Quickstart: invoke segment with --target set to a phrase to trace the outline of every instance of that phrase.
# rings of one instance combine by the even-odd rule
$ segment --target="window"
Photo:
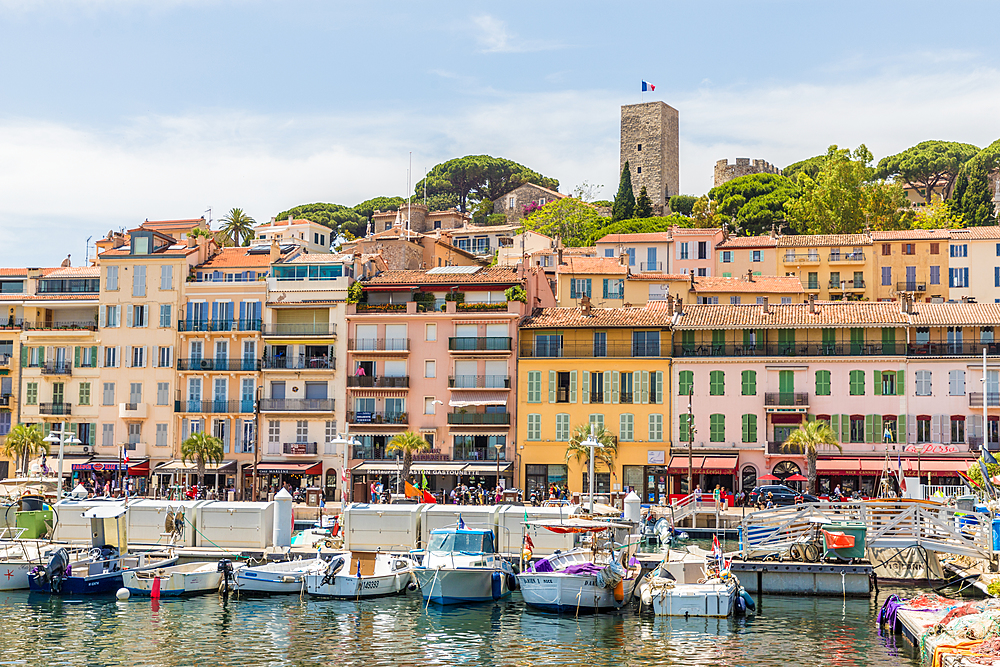
[[[573,278],[570,282],[570,298],[574,299],[578,299],[584,296],[591,297],[591,279],[583,279]]]
[[[649,442],[661,442],[663,439],[663,414],[649,414]]]
[[[687,396],[693,392],[693,371],[680,371],[678,375],[678,395],[683,396]]]
[[[172,347],[164,346],[158,347],[158,367],[163,368],[168,368],[172,366]]]
[[[142,383],[131,382],[130,385],[129,403],[142,403]]]
[[[818,272],[809,272],[807,278],[807,289],[812,290],[819,290],[819,285]]]
[[[642,148],[642,144],[637,144],[637,152],[641,152]]]
[[[950,246],[950,257],[967,257],[967,252],[968,246],[965,244],[954,244]]]
[[[865,386],[864,371],[860,370],[850,371],[850,386],[849,395],[865,395]]]
[[[741,301],[741,297],[739,296],[731,296],[730,299],[730,304],[733,305],[740,305]]]
[[[640,166],[638,167],[637,168],[637,173],[640,174],[641,174],[642,167]]]
[[[173,290],[173,265],[161,265],[160,290]]]
[[[931,442],[931,421],[930,416],[918,415],[916,424],[917,426],[917,442],[921,443]]]
[[[725,442],[725,414],[712,414],[710,417],[710,442]]]
[[[915,375],[915,395],[920,396],[932,396],[932,388],[931,383],[932,375],[931,371],[923,370],[921,371],[917,371]]]
[[[169,382],[157,382],[157,405],[164,406],[169,404]]]
[[[632,350],[633,356],[639,356],[656,357],[660,356],[660,331],[633,331],[633,341]]]
[[[526,439],[530,441],[537,441],[541,440],[541,414],[528,414],[527,419],[527,432]]]
[[[757,443],[757,414],[744,414],[742,417],[742,443]]]
[[[891,255],[891,244],[885,243],[883,243],[881,247],[881,253],[883,256],[887,256]]]
[[[142,297],[146,296],[146,266],[142,265],[133,266],[133,283],[132,296],[137,297]]]
[[[961,396],[965,395],[965,370],[951,370],[949,373],[949,395],[954,396]]]
[[[268,446],[268,453],[280,453],[277,451],[281,448],[277,446],[280,441],[280,422],[277,420],[268,420],[268,444],[273,446]]]
[[[437,323],[427,323],[425,326],[425,341],[436,341]]]
[[[689,242],[683,242],[679,244],[679,259],[684,260],[689,259]]]
[[[532,403],[541,403],[541,371],[529,371],[527,375],[527,402]]]
[[[570,388],[570,372],[561,371],[563,372],[555,372],[556,379],[555,396],[555,402],[560,403],[565,403],[570,402]],[[550,386],[550,403],[552,398],[551,393],[552,390]],[[552,371],[550,371],[550,383],[551,381]]]
[[[168,328],[172,326],[172,321],[171,312],[172,308],[171,304],[161,304],[160,309],[159,326],[162,328]]]
[[[691,441],[693,433],[692,433],[690,428],[691,422],[691,416],[686,413],[681,413],[679,416],[679,442],[683,442],[686,443]]]
[[[593,337],[593,357],[607,357],[607,332],[594,332]]]
[[[930,266],[930,281],[929,281],[931,285],[940,285],[940,266]]]
[[[104,307],[104,327],[115,328],[120,326],[120,318],[121,306],[117,305],[112,306],[110,305]]]
[[[751,262],[762,262],[761,255],[761,250],[752,250],[751,253]]]
[[[82,405],[87,406],[91,405],[91,383],[87,382],[81,382],[79,386],[79,404]]]
[[[698,304],[718,305],[718,296],[709,297],[698,296]]]
[[[708,258],[708,242],[704,241],[698,241],[698,259],[703,260]]]
[[[626,248],[626,253],[628,256],[629,266],[636,266],[636,250],[633,246],[632,248]]]
[[[717,370],[710,372],[710,395],[715,396],[720,396],[725,394],[724,379],[724,371]]]
[[[951,418],[950,425],[951,443],[965,443],[965,420],[964,416],[952,416]]]
[[[535,348],[534,352],[536,357],[562,357],[562,335],[556,334],[536,334],[535,339]]]
[[[816,382],[815,387],[815,394],[818,396],[831,396],[831,381],[830,383],[831,373],[827,370],[818,370],[815,375]]]
[[[908,255],[915,255],[915,244],[910,243],[903,245],[903,254]]]
[[[630,442],[634,440],[634,415],[629,413],[622,413],[620,416],[619,440],[625,442]]]
[[[127,424],[128,434],[128,439],[127,441],[129,445],[137,445],[141,440],[141,423],[132,422]],[[134,450],[134,447],[130,448]]]
[[[118,291],[118,266],[108,266],[106,273],[106,291]]]
[[[296,420],[296,443],[304,443],[308,442],[308,428],[309,422],[306,420]]]
[[[865,442],[865,420],[863,416],[855,415],[851,415],[849,422],[850,432],[849,430],[850,442],[855,443],[861,443]]]
[[[29,382],[26,384],[25,399],[25,405],[37,405],[38,401],[38,382]]]
[[[114,446],[114,424],[104,423],[106,424],[102,424],[102,446],[109,447]]]
[[[896,373],[891,371],[889,372],[881,372],[880,384],[881,386],[881,395],[886,396],[892,396],[896,395]]]
[[[751,396],[756,395],[756,371],[752,370],[746,370],[741,373],[742,396]]]
[[[102,405],[110,406],[115,404],[115,384],[112,382],[104,382],[103,384]]]
[[[436,414],[436,406],[434,397],[424,397],[424,415],[432,415]]]
[[[425,378],[436,378],[436,360],[432,359],[427,359],[429,360],[425,360]]]
[[[603,298],[608,299],[624,299],[624,279],[603,279]]]
[[[949,268],[949,287],[964,288],[969,286],[969,268]]]
[[[707,277],[708,275],[708,269],[706,268],[698,268],[697,271],[697,276],[702,277]]]
[[[131,366],[135,368],[140,368],[145,367],[145,346],[137,346],[132,348],[132,353]]]
[[[784,305],[790,305],[792,302],[792,297],[781,297],[781,304]]]
[[[168,445],[168,424],[164,423],[156,423],[155,440],[155,446],[164,447]]]
[[[892,271],[891,267],[881,267],[881,282],[882,286],[888,286],[892,284],[892,279],[891,275]],[[833,282],[831,279],[831,283]]]
[[[733,259],[733,251],[721,251],[721,263],[732,263]]]
[[[570,440],[570,415],[566,413],[561,413],[556,415],[555,432],[556,430],[555,439],[558,441],[564,442]]]
[[[591,403],[604,403],[604,393],[603,372],[593,372],[589,374],[590,378],[590,394],[589,399]]]

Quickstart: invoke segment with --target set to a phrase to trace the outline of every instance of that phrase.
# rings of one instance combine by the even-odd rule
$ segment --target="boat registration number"
[[[546,584],[551,584],[555,581],[550,579],[544,578],[523,578],[521,581],[524,583],[539,584],[537,583]]]
[[[370,581],[364,581],[361,588],[368,589],[377,589],[379,586],[379,582],[374,580]]]

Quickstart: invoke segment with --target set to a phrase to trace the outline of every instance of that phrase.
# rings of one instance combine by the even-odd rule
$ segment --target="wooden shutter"
[[[896,396],[905,396],[905,371],[896,371]]]
[[[570,373],[569,403],[577,403],[577,377],[578,371],[573,369]]]
[[[620,371],[611,371],[612,386],[611,397],[612,395],[611,402],[615,404],[619,403],[619,387]]]
[[[590,404],[590,372],[585,370],[582,373],[582,404]]]
[[[882,371],[875,370],[877,371],[873,371],[873,378],[874,386],[873,393],[877,396],[882,395]]]
[[[655,374],[656,404],[663,404],[664,399],[663,392],[663,377],[664,375],[662,371],[656,371]]]
[[[557,386],[557,372],[551,369],[548,373],[548,403],[555,403],[557,398],[556,394]]]
[[[606,405],[611,403],[612,385],[612,371],[605,371],[603,374],[603,401]]]

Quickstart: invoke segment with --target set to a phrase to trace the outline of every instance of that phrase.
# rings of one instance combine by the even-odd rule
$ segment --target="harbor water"
[[[553,615],[527,609],[518,594],[494,604],[452,608],[424,607],[418,594],[360,602],[305,599],[295,596],[223,599],[215,595],[153,603],[149,598],[63,599],[18,592],[0,595],[0,618],[5,619],[0,641],[0,665],[208,665],[213,667],[272,665],[362,665],[366,667],[412,665],[556,665],[585,667],[639,665],[788,667],[830,665],[886,667],[919,664],[901,638],[880,638],[873,625],[878,606],[890,592],[912,597],[916,590],[882,590],[879,600],[765,596],[757,614],[738,619],[666,618],[628,611],[592,616]]]

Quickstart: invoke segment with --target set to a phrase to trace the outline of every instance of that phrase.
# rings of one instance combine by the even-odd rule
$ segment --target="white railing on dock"
[[[744,557],[785,552],[793,543],[811,540],[819,523],[860,522],[867,526],[866,548],[903,548],[919,546],[931,551],[969,556],[975,558],[990,558],[992,546],[991,526],[985,516],[971,518],[955,508],[911,500],[893,501],[869,501],[853,503],[818,503],[755,512],[745,516],[741,524],[741,548]]]
[[[925,500],[934,498],[935,494],[940,492],[945,498],[967,495],[970,493],[969,488],[963,485],[921,485],[923,492],[923,497]]]
[[[664,516],[672,518],[675,523],[694,515],[701,514],[717,515],[723,511],[724,505],[723,501],[716,502],[711,493],[702,493],[699,501],[694,494],[690,494],[680,499],[675,499],[666,507],[653,506],[656,516]]]

